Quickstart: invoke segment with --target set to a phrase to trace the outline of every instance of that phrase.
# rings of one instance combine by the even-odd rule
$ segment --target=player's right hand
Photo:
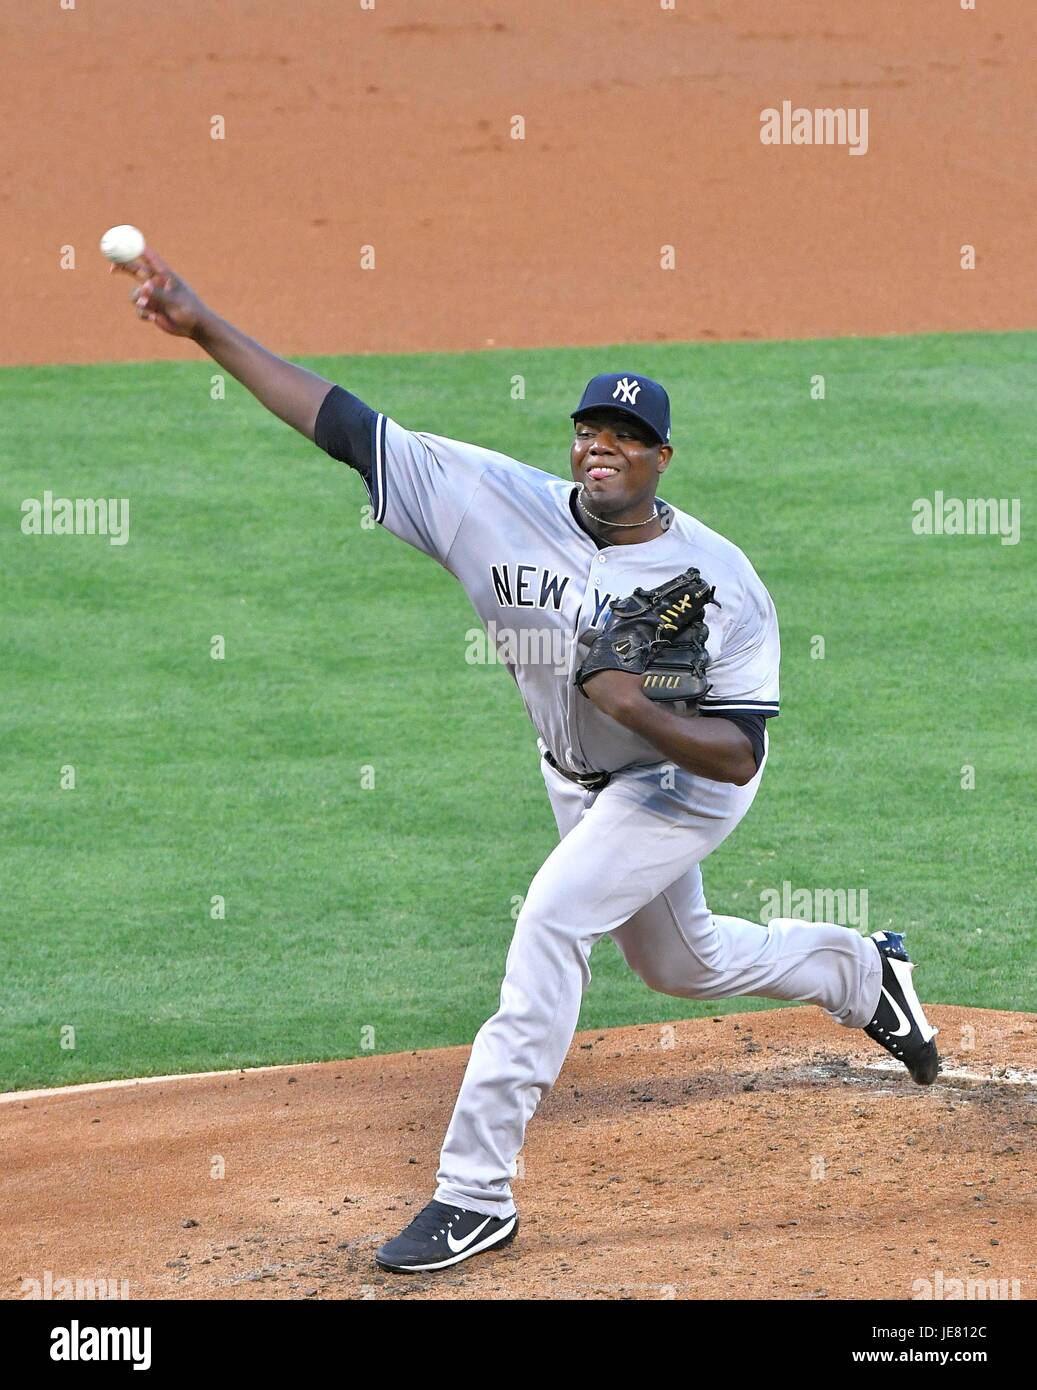
[[[205,305],[190,287],[150,248],[145,248],[140,257],[134,261],[112,268],[132,275],[139,282],[130,295],[139,318],[153,322],[165,332],[177,336],[196,337],[208,312]]]

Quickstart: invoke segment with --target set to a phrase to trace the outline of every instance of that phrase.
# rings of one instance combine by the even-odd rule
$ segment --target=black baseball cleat
[[[939,1073],[940,1060],[934,1039],[937,1031],[928,1022],[910,977],[915,967],[905,948],[902,934],[879,931],[870,936],[881,956],[883,974],[881,992],[875,1017],[864,1029],[867,1035],[904,1064],[915,1082],[920,1085],[931,1085]]]
[[[502,1219],[458,1208],[432,1200],[399,1235],[378,1249],[375,1258],[380,1268],[400,1272],[430,1271],[454,1265],[477,1254],[506,1245],[515,1237],[518,1227],[518,1213]]]

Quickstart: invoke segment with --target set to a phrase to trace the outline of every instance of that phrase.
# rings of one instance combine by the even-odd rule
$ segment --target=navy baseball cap
[[[661,443],[668,443],[670,438],[670,402],[666,390],[654,380],[631,373],[604,373],[594,377],[585,388],[578,408],[570,417],[575,420],[597,408],[607,408],[621,411],[639,421],[650,429]]]

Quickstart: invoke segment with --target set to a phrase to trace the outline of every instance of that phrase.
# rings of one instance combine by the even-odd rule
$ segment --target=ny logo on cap
[[[632,382],[626,377],[619,379],[611,397],[615,400],[621,396],[622,402],[636,404],[636,399],[641,387],[640,383],[636,380]]]

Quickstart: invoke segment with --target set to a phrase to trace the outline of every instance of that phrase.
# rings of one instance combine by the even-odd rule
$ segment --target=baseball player
[[[572,416],[571,483],[485,448],[406,428],[328,380],[275,356],[213,313],[159,258],[148,251],[129,267],[137,313],[169,333],[190,337],[277,416],[361,475],[377,522],[455,575],[484,622],[493,626],[538,738],[541,770],[561,839],[530,884],[510,944],[498,1010],[478,1031],[444,1141],[434,1197],[402,1233],[377,1250],[378,1265],[397,1271],[438,1270],[511,1242],[519,1225],[510,1183],[528,1124],[542,1096],[555,1082],[573,1037],[594,943],[609,933],[632,969],[654,990],[694,1000],[750,995],[818,1004],[837,1024],[864,1030],[904,1064],[917,1084],[932,1084],[940,1067],[933,1032],[918,1001],[901,935],[879,931],[868,938],[839,925],[780,918],[763,924],[711,912],[704,895],[701,863],[736,827],[756,797],[768,756],[767,722],[779,714],[779,636],[773,601],[747,558],[734,544],[656,495],[672,457],[669,399],[662,386],[637,372],[606,372],[589,381]]]

